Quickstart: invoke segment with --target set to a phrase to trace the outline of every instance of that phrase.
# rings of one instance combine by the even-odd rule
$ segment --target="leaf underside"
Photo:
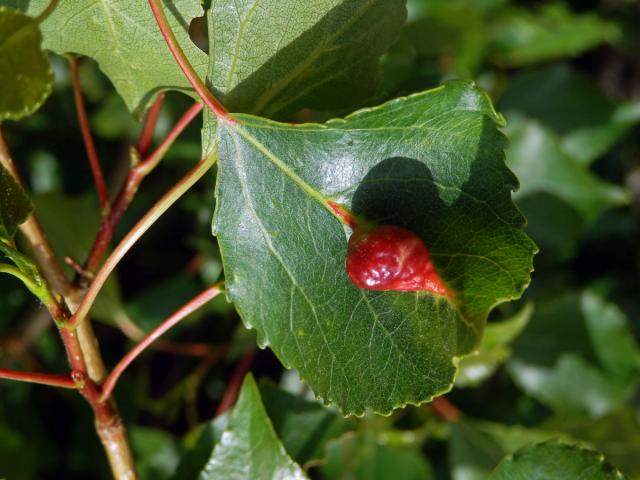
[[[111,81],[131,111],[139,115],[161,90],[177,90],[192,93],[192,88],[172,56],[161,34],[148,2],[144,0],[61,0],[41,24],[44,48],[59,54],[75,53],[93,58]],[[198,73],[204,78],[207,66],[207,55],[196,47],[190,39],[188,31],[191,20],[204,14],[199,0],[174,0],[164,2],[164,7],[170,26],[188,58]],[[49,4],[51,0],[33,0],[28,2],[19,3],[18,8],[33,16],[43,11]],[[0,4],[14,3],[10,0],[0,0]]]
[[[345,414],[362,414],[367,408],[383,414],[408,403],[419,404],[450,389],[455,373],[455,358],[471,352],[478,343],[489,310],[498,302],[518,297],[528,283],[535,246],[522,232],[523,218],[511,202],[510,193],[518,182],[504,164],[503,137],[496,128],[501,121],[486,96],[470,82],[454,81],[434,90],[398,100],[320,125],[289,126],[247,115],[234,115],[232,121],[218,123],[216,137],[219,165],[214,231],[220,243],[229,295],[247,326],[257,329],[260,346],[269,345],[287,367],[296,367],[318,396],[337,404]],[[377,292],[358,289],[349,282],[344,266],[348,233],[326,207],[328,198],[371,220],[403,226],[422,236],[443,279],[456,294],[453,300],[423,292]]]

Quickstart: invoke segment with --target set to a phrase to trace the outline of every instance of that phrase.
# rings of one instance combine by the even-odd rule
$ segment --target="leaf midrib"
[[[266,157],[299,187],[308,195],[333,214],[327,205],[327,198],[295,173],[295,171],[280,159],[263,144],[240,125],[235,124],[232,126],[233,130],[227,129],[227,130],[236,132],[250,143]]]

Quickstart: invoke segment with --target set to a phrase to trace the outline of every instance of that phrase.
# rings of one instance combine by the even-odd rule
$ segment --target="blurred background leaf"
[[[259,351],[250,371],[261,380],[260,394],[278,441],[311,478],[323,480],[364,478],[484,480],[502,459],[522,446],[557,439],[594,448],[632,480],[640,480],[638,454],[640,415],[638,342],[640,331],[640,5],[637,0],[573,0],[550,2],[527,0],[407,0],[408,21],[382,58],[382,83],[374,96],[355,105],[364,107],[433,87],[450,78],[471,78],[488,91],[507,121],[508,163],[518,175],[522,189],[513,196],[528,220],[527,231],[540,247],[532,284],[521,301],[494,309],[478,352],[460,361],[456,386],[447,396],[465,415],[456,422],[444,422],[428,406],[403,408],[389,417],[345,418],[317,402],[312,391],[291,372],[285,372],[270,351]],[[255,347],[255,335],[242,327],[232,306],[222,296],[166,336],[170,342],[226,347],[223,356],[177,355],[152,349],[134,362],[119,384],[116,395],[129,430],[142,479],[197,479],[228,423],[228,414],[213,419],[239,358]],[[92,312],[107,365],[113,365],[133,344],[121,331],[132,325],[140,332],[148,331],[180,304],[222,276],[218,245],[211,235],[213,172],[174,206],[125,258]],[[23,179],[58,256],[84,260],[98,226],[97,203],[76,118],[66,58],[51,54],[46,60],[54,73],[52,93],[41,107],[19,122],[4,121],[2,126]],[[0,477],[26,479],[107,479],[108,468],[85,404],[75,395],[42,387],[2,382],[0,386]],[[16,279],[0,275],[0,367],[62,373],[67,368],[60,342],[45,312]],[[137,141],[140,125],[93,59],[81,59],[80,76],[99,153],[112,191],[118,188],[127,170],[130,146]],[[116,234],[118,239],[200,157],[200,124],[196,121],[185,131],[153,174],[143,184]],[[184,95],[169,93],[164,104],[154,138],[156,145],[192,102]],[[346,114],[350,110],[305,110],[290,115],[293,122],[318,121]],[[192,37],[206,49],[206,20],[198,19],[188,26]],[[2,5],[25,9],[22,0],[1,0]]]

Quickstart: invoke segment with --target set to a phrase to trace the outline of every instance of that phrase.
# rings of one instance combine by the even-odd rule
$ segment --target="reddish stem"
[[[203,101],[217,117],[227,119],[228,121],[228,111],[212,93],[201,80],[184,53],[171,29],[161,4],[161,0],[148,0],[161,32],[173,56],[189,82],[193,87]]]
[[[84,267],[87,272],[94,272],[98,267],[113,237],[116,228],[121,219],[136,193],[142,181],[155,167],[176,139],[203,108],[201,103],[196,103],[186,111],[161,143],[151,154],[130,170],[125,182],[113,203],[111,210],[107,219],[102,223]]]
[[[454,405],[445,397],[437,397],[432,400],[430,405],[431,409],[441,418],[447,421],[455,421],[459,419],[463,414],[461,410],[460,410]]]
[[[230,409],[235,403],[244,378],[246,374],[249,370],[254,359],[256,351],[253,349],[244,354],[240,361],[237,365],[221,401],[216,411],[216,416],[218,416]]]
[[[158,147],[134,168],[144,176],[145,176],[151,172],[157,165],[166,152],[182,132],[201,111],[204,106],[200,103],[196,102],[184,113],[172,129]]]
[[[117,381],[127,367],[150,345],[166,332],[187,316],[192,313],[217,296],[221,291],[220,284],[217,284],[202,292],[187,303],[164,321],[150,333],[128,353],[123,357],[110,374],[103,385],[103,389],[102,398],[105,399],[110,397]]]
[[[76,385],[73,379],[68,375],[60,375],[39,373],[14,371],[8,369],[0,368],[0,378],[52,386],[71,389],[75,389]]]
[[[334,201],[328,200],[327,204],[331,211],[337,216],[340,221],[349,227],[354,230],[358,227],[358,223],[354,215],[346,209],[341,205]]]
[[[178,342],[164,341],[160,339],[149,347],[163,353],[176,355],[196,357],[204,357],[221,353],[227,348],[223,346],[216,346],[205,343],[191,342]],[[128,338],[135,342],[141,341],[147,334],[128,318],[124,318],[116,317],[117,328]]]
[[[156,350],[163,353],[174,355],[190,357],[206,357],[211,356],[215,357],[219,354],[223,354],[227,347],[194,342],[172,342],[159,340],[151,347]]]
[[[95,374],[102,365],[102,360],[97,345],[97,341],[87,323],[77,331],[67,331],[62,326],[70,316],[65,301],[71,302],[75,294],[73,287],[69,284],[49,244],[34,215],[31,215],[27,221],[19,227],[30,245],[47,281],[47,291],[50,286],[64,298],[58,301],[57,296],[49,292],[46,304],[59,329],[72,370],[72,378],[80,392],[89,402],[94,412],[96,429],[107,455],[115,479],[136,479],[135,467],[126,436],[125,429],[114,402],[102,403],[98,402],[100,390],[90,375],[90,370]],[[15,166],[5,143],[0,127],[0,163],[6,166],[19,182]]]
[[[90,128],[80,84],[78,62],[73,56],[69,60],[70,64],[73,89],[77,114],[86,151],[98,195],[101,212],[103,216],[108,215],[109,209],[109,196],[92,135]]]
[[[95,416],[96,430],[106,450],[114,477],[120,479],[132,479],[136,478],[134,463],[126,439],[126,431],[116,406],[112,399],[106,402],[101,399],[102,390],[89,376],[79,340],[76,332],[61,328],[59,331],[67,351],[67,355],[72,368],[71,376],[80,392],[91,406]]]
[[[201,160],[168,191],[136,224],[125,236],[105,261],[87,290],[70,321],[64,327],[71,330],[76,328],[80,322],[84,320],[97,296],[109,276],[120,261],[139,239],[155,222],[159,218],[201,178],[207,173],[216,161],[216,156],[211,156]]]
[[[165,97],[165,93],[161,92],[157,96],[151,107],[149,109],[145,117],[137,148],[140,156],[145,156],[151,145],[153,140],[153,136],[157,122],[161,112]]]

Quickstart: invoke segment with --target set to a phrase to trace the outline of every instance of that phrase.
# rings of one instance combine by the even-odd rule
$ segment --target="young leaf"
[[[287,454],[275,433],[260,398],[260,394],[253,377],[249,374],[245,379],[237,402],[231,413],[228,426],[214,450],[212,456],[200,476],[200,480],[229,479],[276,480],[291,480],[307,478],[302,470]]]
[[[41,48],[41,38],[37,22],[18,11],[0,5],[0,86],[0,121],[7,118],[18,119],[33,113],[45,100],[51,92],[53,74],[46,56]]]
[[[5,243],[10,243],[19,225],[25,221],[32,211],[32,203],[22,188],[14,179],[7,169],[2,165],[0,165],[0,242]]]
[[[74,53],[90,57],[97,61],[101,69],[110,79],[130,110],[140,115],[159,91],[172,89],[191,92],[191,87],[173,58],[160,32],[150,7],[145,0],[104,0],[97,2],[90,0],[65,0],[59,2],[41,24],[44,48],[59,54]],[[196,70],[203,76],[206,71],[207,59],[206,54],[197,48],[189,38],[188,30],[190,22],[204,13],[198,0],[176,0],[165,2],[165,10],[171,27],[185,53]],[[35,16],[49,5],[50,0],[33,0],[19,5],[26,13]],[[9,0],[0,0],[1,5]]]
[[[614,468],[605,463],[602,455],[594,451],[554,441],[536,444],[524,447],[502,461],[492,473],[488,480],[511,480],[515,478],[526,478],[530,480],[572,480],[576,479],[587,480],[623,480],[623,475]]]
[[[379,57],[392,42],[406,19],[405,0],[315,0],[311,2],[301,2],[297,0],[264,0],[259,3],[224,0],[213,0],[208,16],[211,64],[209,82],[213,89],[224,95],[223,102],[231,111],[258,114],[271,117],[296,110],[304,106],[326,109],[359,105],[374,93],[379,79]]]
[[[219,239],[229,295],[247,326],[256,328],[261,346],[269,344],[286,366],[297,368],[316,394],[336,404],[347,414],[362,414],[367,407],[383,414],[408,403],[419,404],[449,389],[455,373],[454,359],[468,353],[477,345],[488,311],[497,303],[519,296],[528,283],[535,246],[522,232],[523,219],[509,198],[517,180],[504,165],[504,139],[495,126],[501,121],[485,95],[470,82],[454,81],[434,90],[387,103],[323,125],[287,125],[241,114],[217,125],[216,140],[220,157],[214,230]],[[326,204],[330,199],[375,222],[400,225],[422,236],[438,272],[455,294],[452,299],[423,292],[368,291],[356,288],[346,276],[347,233]]]

